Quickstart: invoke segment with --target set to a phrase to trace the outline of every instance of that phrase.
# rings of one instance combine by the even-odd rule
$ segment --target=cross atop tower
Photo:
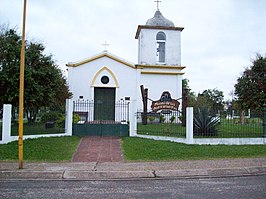
[[[159,0],[157,0],[153,1],[157,3],[157,10],[159,10],[159,3],[163,2]]]
[[[111,45],[109,44],[105,41],[105,43],[101,45],[103,45],[105,49],[104,51],[107,51],[107,46]]]

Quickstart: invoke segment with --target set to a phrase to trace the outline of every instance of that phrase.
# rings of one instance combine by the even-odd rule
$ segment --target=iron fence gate
[[[73,134],[83,136],[89,135],[98,136],[129,136],[129,101],[125,101],[123,100],[115,102],[109,102],[105,100],[104,102],[100,101],[79,100],[73,102],[73,111],[74,117],[78,115],[76,123],[73,124]]]

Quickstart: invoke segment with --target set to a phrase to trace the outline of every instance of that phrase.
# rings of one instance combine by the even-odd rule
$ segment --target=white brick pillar
[[[66,112],[65,127],[65,134],[71,136],[72,136],[72,125],[73,121],[72,123],[73,111],[73,100],[71,99],[66,99]]]
[[[131,100],[130,103],[129,118],[129,136],[132,137],[136,136],[137,132],[136,133],[137,129],[137,118],[136,111],[137,113],[136,108],[136,100]]]
[[[12,105],[10,104],[4,104],[3,109],[3,113],[2,130],[2,143],[7,143],[11,141],[11,125],[12,109]]]
[[[187,107],[186,110],[187,111],[186,114],[186,143],[188,144],[192,144],[194,143],[193,136],[193,107]]]

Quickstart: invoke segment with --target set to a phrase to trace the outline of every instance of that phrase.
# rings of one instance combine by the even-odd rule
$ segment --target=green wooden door
[[[115,88],[94,88],[94,120],[110,120],[114,121],[115,119]]]

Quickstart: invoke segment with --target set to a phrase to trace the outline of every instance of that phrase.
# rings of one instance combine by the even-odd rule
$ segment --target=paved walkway
[[[169,162],[125,162],[127,161],[119,162],[67,162],[51,163],[47,162],[41,163],[24,163],[24,169],[18,169],[18,162],[0,162],[0,180],[23,179],[36,179],[87,180],[126,179],[147,178],[151,179],[170,178],[196,178],[217,177],[238,176],[261,175],[266,175],[266,158],[246,158],[242,159],[230,159],[208,160],[177,161]]]
[[[77,150],[72,159],[72,162],[122,162],[123,158],[121,148],[121,141],[119,137],[111,137],[107,136],[103,137],[97,136],[90,136],[88,137],[83,137],[81,140]]]

